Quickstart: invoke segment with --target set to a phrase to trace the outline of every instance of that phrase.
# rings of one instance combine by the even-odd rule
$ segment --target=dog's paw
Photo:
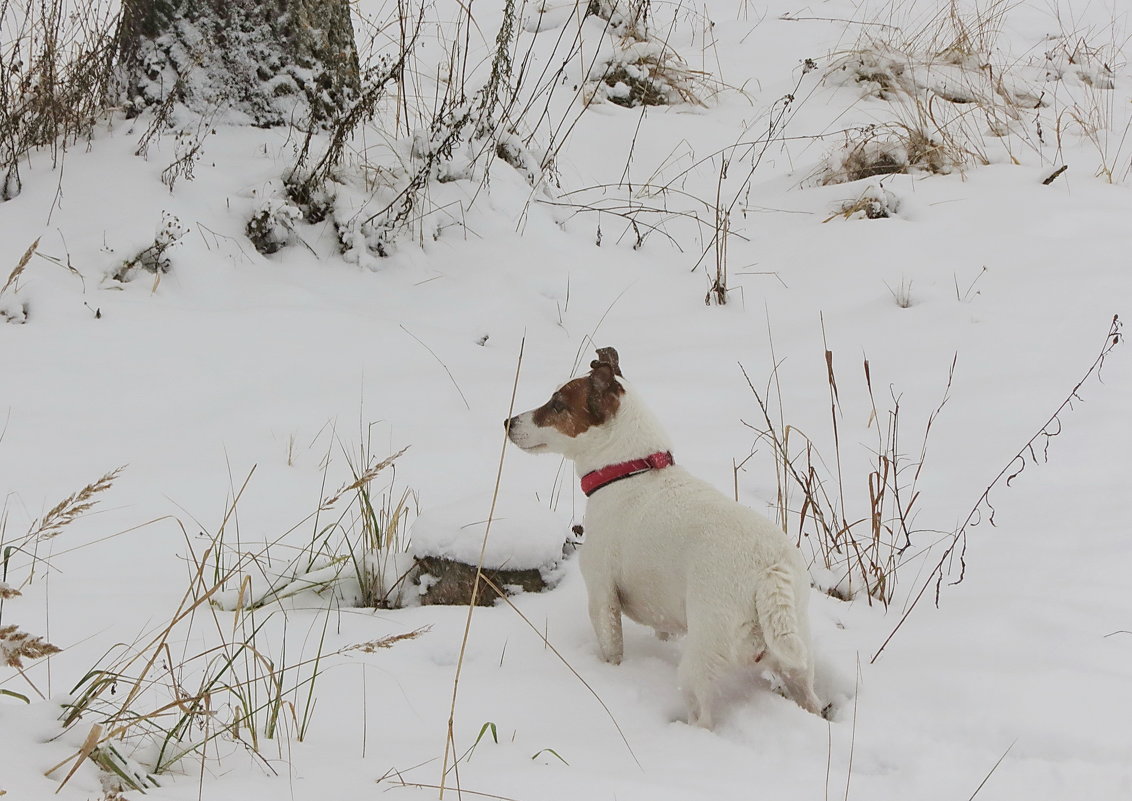
[[[603,662],[613,665],[620,665],[623,658],[623,653],[617,652],[610,652],[600,649],[598,655]]]

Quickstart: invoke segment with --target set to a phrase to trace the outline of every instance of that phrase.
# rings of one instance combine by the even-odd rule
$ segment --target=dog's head
[[[504,421],[509,437],[516,445],[530,452],[549,451],[572,458],[584,448],[586,442],[615,417],[620,407],[625,388],[618,380],[621,375],[617,352],[612,346],[597,349],[597,359],[592,361],[589,375],[571,380],[556,390],[544,405]]]

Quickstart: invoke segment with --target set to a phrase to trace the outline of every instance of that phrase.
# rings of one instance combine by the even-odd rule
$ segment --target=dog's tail
[[[775,563],[766,569],[756,587],[755,596],[757,616],[767,647],[783,668],[790,670],[800,670],[805,668],[808,662],[808,648],[799,630],[798,613],[795,601],[793,573],[785,563]]]

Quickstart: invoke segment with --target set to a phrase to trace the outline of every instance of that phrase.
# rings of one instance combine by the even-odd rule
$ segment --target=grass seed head
[[[16,625],[0,626],[0,660],[8,666],[19,670],[24,668],[24,659],[35,660],[58,653],[62,650],[40,638],[19,630]]]

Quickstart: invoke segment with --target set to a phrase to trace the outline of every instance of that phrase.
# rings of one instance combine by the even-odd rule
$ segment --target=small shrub
[[[892,217],[899,211],[900,203],[896,195],[886,189],[879,183],[874,183],[866,187],[864,191],[857,197],[851,200],[844,201],[830,217],[826,218],[823,222],[828,222],[836,217],[842,217],[846,219],[883,219]]]
[[[589,0],[586,13],[607,21],[612,29],[624,35],[633,36],[644,38],[651,11],[651,0]]]
[[[651,75],[650,65],[644,62],[631,63],[614,63],[601,78],[607,89],[601,94],[610,102],[628,108],[632,108],[644,105],[649,106],[667,105],[670,101],[671,88]]]
[[[613,53],[596,62],[590,70],[590,99],[599,98],[623,107],[658,106],[680,103],[703,105],[701,96],[711,91],[707,74],[690,69],[668,42],[657,36],[650,23],[651,0],[591,0],[587,12],[605,21],[613,42]]]
[[[246,225],[245,233],[258,252],[264,255],[269,255],[277,252],[292,242],[296,237],[294,226],[302,217],[302,211],[290,201],[278,198],[270,198],[261,204]]]
[[[187,181],[191,181],[195,178],[194,171],[197,163],[203,154],[204,137],[210,133],[215,135],[215,130],[203,120],[195,132],[185,129],[178,132],[174,141],[174,161],[162,171],[161,176],[162,183],[172,192],[177,180],[182,177]]]
[[[988,134],[1009,151],[1009,135],[1026,132],[1021,111],[1041,103],[1022,87],[1017,62],[1003,62],[995,47],[1007,7],[1005,0],[995,0],[969,14],[961,12],[956,2],[950,2],[925,21],[909,19],[904,26],[892,25],[866,31],[852,48],[833,59],[824,77],[829,83],[859,87],[865,95],[892,103],[895,119],[861,128],[846,141],[846,154],[836,154],[824,171],[822,183],[834,183],[882,174],[915,170],[943,175],[973,165],[989,164],[986,140]]]
[[[171,269],[172,264],[168,251],[179,243],[183,237],[189,230],[176,215],[162,211],[162,223],[159,225],[152,244],[140,251],[133,257],[123,262],[111,275],[112,279],[121,282],[128,282],[140,270],[153,274],[158,277]]]
[[[933,174],[949,174],[972,162],[986,163],[986,157],[956,141],[954,129],[934,124],[928,119],[920,119],[905,123],[893,123],[885,125],[869,125],[846,134],[845,143],[829,155],[819,170],[819,182],[824,185],[844,183],[880,176],[917,171]]]

